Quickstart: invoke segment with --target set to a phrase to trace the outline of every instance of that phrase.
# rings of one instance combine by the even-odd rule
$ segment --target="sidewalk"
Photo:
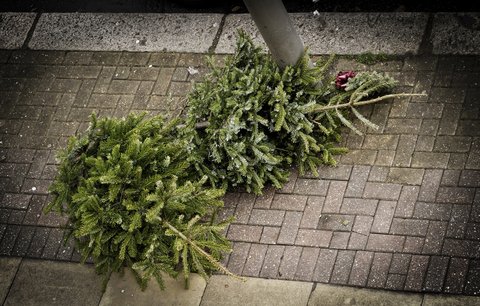
[[[366,130],[363,138],[346,131],[343,143],[351,151],[340,158],[338,167],[320,169],[321,178],[294,174],[282,190],[267,189],[262,197],[236,191],[226,195],[222,218],[233,214],[237,219],[229,228],[227,236],[233,243],[233,252],[224,262],[231,271],[250,278],[244,285],[217,275],[208,284],[197,278],[189,290],[158,292],[154,286],[141,295],[130,280],[112,279],[104,296],[100,291],[100,280],[88,266],[78,266],[79,257],[72,245],[62,246],[61,239],[66,219],[52,214],[42,215],[42,208],[48,201],[47,189],[56,174],[55,151],[65,146],[68,137],[86,129],[90,113],[95,112],[101,116],[120,116],[141,111],[177,115],[185,106],[182,98],[206,72],[204,56],[207,51],[231,53],[232,29],[241,26],[235,20],[248,18],[240,15],[198,15],[194,18],[164,16],[165,26],[176,29],[170,39],[134,36],[144,25],[133,26],[132,15],[108,16],[108,23],[124,22],[126,32],[106,31],[102,37],[86,32],[100,27],[69,28],[68,19],[87,26],[100,19],[95,15],[68,14],[14,15],[3,18],[0,27],[0,146],[0,257],[0,298],[7,305],[30,304],[87,305],[150,304],[158,299],[158,304],[200,305],[251,304],[307,305],[374,304],[403,301],[409,305],[464,305],[480,303],[477,297],[466,297],[480,294],[480,71],[479,42],[474,30],[455,24],[463,19],[445,14],[401,14],[391,20],[400,36],[368,36],[349,50],[341,49],[349,38],[328,30],[340,14],[325,15],[326,26],[319,30],[318,19],[295,17],[302,27],[328,36],[309,36],[314,54],[326,53],[319,42],[333,42],[331,52],[361,53],[371,45],[374,51],[398,54],[394,59],[370,66],[343,57],[336,62],[335,69],[375,70],[387,72],[399,80],[402,92],[427,92],[429,98],[400,100],[365,108],[361,111],[380,127],[380,131]],[[354,23],[365,33],[386,21],[384,15],[355,14]],[[12,20],[23,20],[24,29],[11,28]],[[93,51],[70,51],[78,46],[92,46]],[[154,22],[149,33],[154,36],[158,28]],[[199,70],[198,74],[189,74],[189,66]],[[464,45],[454,41],[461,36],[465,39]],[[204,42],[186,38],[198,35]],[[158,22],[151,16],[140,21]],[[412,28],[400,26],[414,20]],[[22,47],[28,46],[47,50],[30,50]],[[450,298],[437,294],[458,294]],[[114,49],[146,52],[108,51]],[[224,55],[216,54],[220,63]],[[372,45],[373,40],[385,42]]]
[[[69,305],[73,306],[94,305],[129,305],[133,306],[154,305],[180,305],[184,306],[213,305],[231,306],[242,305],[307,305],[311,306],[350,305],[400,305],[417,306],[447,305],[456,306],[477,304],[480,297],[450,296],[427,294],[401,293],[386,291],[354,288],[294,281],[274,280],[248,277],[245,283],[225,276],[215,275],[207,282],[197,275],[192,275],[190,289],[184,290],[183,282],[166,278],[167,290],[162,291],[152,281],[146,291],[142,292],[138,287],[132,275],[128,273],[122,278],[115,274],[110,281],[105,292],[101,292],[101,277],[95,274],[92,266],[71,263],[13,258],[0,258],[1,275],[0,288],[0,301],[4,301],[4,306],[17,305]]]

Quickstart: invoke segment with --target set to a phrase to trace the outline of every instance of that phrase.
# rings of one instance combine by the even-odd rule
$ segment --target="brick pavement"
[[[343,59],[337,63],[337,68],[375,69],[389,72],[401,81],[400,90],[410,92],[428,92],[428,98],[401,99],[397,101],[363,108],[362,112],[380,126],[378,132],[362,127],[366,135],[360,137],[346,130],[343,143],[351,152],[341,157],[337,168],[321,168],[321,177],[300,176],[294,171],[289,183],[282,190],[267,189],[262,197],[235,191],[228,194],[222,216],[235,215],[237,220],[229,228],[227,235],[233,242],[233,253],[224,260],[228,268],[242,275],[267,278],[309,281],[393,290],[480,295],[480,86],[480,58],[463,56],[427,57],[410,57],[368,67]],[[21,51],[0,51],[0,255],[75,261],[79,258],[72,245],[61,245],[65,218],[51,214],[44,216],[41,211],[48,199],[47,189],[56,173],[55,150],[63,147],[68,137],[87,128],[89,114],[121,116],[138,111],[176,115],[183,109],[185,96],[194,81],[205,73],[203,54],[97,52]],[[200,74],[190,75],[187,70],[190,65],[200,70]]]

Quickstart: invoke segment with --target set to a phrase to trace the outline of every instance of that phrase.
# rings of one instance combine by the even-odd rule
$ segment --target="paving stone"
[[[472,203],[474,198],[475,190],[474,188],[452,187],[440,187],[438,191],[437,198],[437,202],[444,203],[452,203],[459,204],[463,203],[468,204]]]
[[[332,236],[332,232],[330,231],[319,230],[303,229],[299,229],[296,237],[295,244],[298,245],[305,246],[328,247]]]
[[[373,182],[383,182],[387,181],[387,179],[389,171],[390,171],[388,167],[373,166],[371,169],[368,179],[368,181]]]
[[[348,153],[342,156],[341,159],[342,163],[348,164],[359,165],[370,165],[374,164],[376,158],[377,152],[376,150],[372,150],[364,149],[361,150],[351,149]]]
[[[261,272],[260,273],[260,277],[267,278],[275,278],[279,276],[279,269],[283,254],[284,254],[285,248],[284,246],[269,245],[265,257]]]
[[[387,122],[387,125],[385,131],[386,133],[399,134],[418,134],[421,124],[422,119],[401,119],[389,118]]]
[[[429,263],[428,269],[426,274],[425,285],[424,287],[426,291],[437,292],[442,292],[443,283],[447,270],[449,262],[449,257],[432,256]]]
[[[3,196],[3,200],[1,202],[0,207],[19,209],[27,209],[29,203],[32,196],[31,195],[23,194],[17,194],[7,193]]]
[[[21,264],[4,305],[51,305],[52,301],[61,305],[91,305],[99,303],[102,295],[101,288],[101,278],[94,271],[93,267],[83,265],[45,261],[23,260]],[[29,287],[29,291],[24,289]]]
[[[295,241],[302,217],[302,212],[295,212],[287,211],[285,215],[284,221],[281,228],[277,243],[282,244],[293,244]]]
[[[266,208],[266,209],[270,208],[272,202],[275,195],[275,188],[271,187],[266,187],[263,191],[262,195],[258,195],[255,200],[255,204],[254,207],[257,208]]]
[[[407,273],[411,258],[411,255],[406,254],[402,254],[396,253],[398,254],[393,254],[393,256],[390,267],[389,273],[398,274],[405,274]]]
[[[253,208],[255,201],[255,195],[246,193],[242,193],[239,198],[238,203],[236,207],[235,214],[235,223],[248,223],[249,218]]]
[[[367,182],[368,176],[370,172],[370,167],[366,166],[354,166],[352,171],[351,178],[348,183],[347,188],[345,192],[345,196],[350,197],[360,196],[363,194],[363,190]]]
[[[11,212],[9,218],[7,222],[9,224],[17,224],[21,225],[23,222],[24,217],[25,215],[25,211],[15,210],[11,210]]]
[[[366,247],[368,239],[368,236],[364,234],[361,234],[353,232],[352,231],[348,246],[347,248],[353,250],[364,250]]]
[[[283,279],[293,280],[295,276],[302,252],[303,248],[298,246],[286,246],[281,261],[278,271],[278,275]],[[313,263],[312,270],[315,265]],[[303,265],[303,262],[300,264]]]
[[[354,223],[353,230],[354,232],[362,234],[367,235],[370,233],[371,226],[373,221],[373,217],[369,216],[356,216],[355,221],[355,225]]]
[[[415,207],[415,211],[413,217],[415,218],[435,220],[449,220],[452,207],[452,205],[446,204],[435,203],[431,203],[417,202]]]
[[[20,233],[21,227],[16,225],[8,225],[5,230],[3,237],[0,243],[0,255],[9,255],[11,254],[15,244],[16,239]]]
[[[419,291],[422,289],[423,283],[428,266],[429,258],[428,256],[423,256],[413,255],[410,264],[405,284],[405,290],[415,291]]]
[[[324,213],[333,212],[339,212],[345,190],[347,186],[347,183],[342,181],[331,181],[327,196],[325,199],[325,202],[323,207],[323,211]]]
[[[387,253],[374,253],[373,261],[368,278],[367,286],[369,287],[380,288],[384,286],[387,280],[389,266],[391,261],[392,255]]]
[[[417,200],[420,188],[417,186],[403,186],[397,205],[394,216],[397,217],[405,217],[405,218],[413,216],[415,204]]]
[[[297,178],[296,184],[294,189],[294,193],[305,195],[313,195],[324,196],[327,194],[328,186],[328,181],[315,179],[303,179],[299,178],[298,180]]]
[[[403,252],[408,253],[416,254],[420,254],[422,251],[425,239],[420,237],[411,237],[407,236],[405,242],[403,250]]]
[[[31,227],[22,227],[18,235],[14,246],[11,252],[12,257],[13,256],[19,256],[21,257],[26,255],[28,249],[33,236],[34,236],[35,228]]]
[[[320,219],[318,225],[318,229],[324,230],[337,231],[351,231],[354,221],[355,216],[349,215],[343,215],[323,214]]]
[[[444,289],[446,293],[462,293],[468,269],[468,259],[460,258],[451,258],[450,261],[447,275],[445,279],[445,284]]]
[[[246,282],[239,282],[227,276],[215,275],[211,277],[206,288],[200,305],[271,305],[272,303],[276,305],[290,305],[295,304],[306,305],[312,289],[313,284],[305,282],[296,282],[281,280],[269,280],[252,278],[248,278]],[[268,301],[264,298],[268,295]]]
[[[244,267],[247,259],[251,245],[250,243],[239,242],[235,242],[233,245],[232,252],[229,257],[229,259],[227,267],[232,273],[241,274]]]
[[[363,148],[368,149],[378,149],[391,150],[395,150],[396,147],[398,142],[399,136],[397,135],[375,135],[369,134],[365,136],[365,139],[363,143]]]
[[[335,180],[348,180],[352,171],[352,166],[350,165],[346,165],[340,164],[334,167],[326,165],[322,166],[320,166],[318,170],[319,174],[322,179]]]
[[[455,238],[460,238],[458,239],[464,238],[466,227],[469,217],[470,211],[470,207],[466,205],[453,205],[451,216],[446,235],[446,237]]]
[[[458,185],[460,186],[471,187],[480,187],[480,171],[476,170],[462,170],[461,173]]]
[[[425,236],[427,232],[429,222],[426,220],[406,219],[394,218],[391,226],[390,233],[398,235],[421,236]]]
[[[328,247],[335,249],[347,249],[347,247],[350,237],[350,233],[348,232],[333,232],[333,234],[332,238],[330,242],[330,246]]]
[[[354,251],[344,251],[342,250],[338,252],[336,261],[331,276],[330,283],[339,284],[347,284],[352,266],[354,261],[355,253]]]
[[[320,217],[321,217],[322,209],[324,205],[325,197],[314,196],[310,196],[307,201],[307,204],[304,211],[300,225],[301,228],[313,228],[313,229],[317,228]],[[333,181],[330,185],[330,188],[332,188]]]
[[[381,183],[367,182],[365,188],[363,196],[367,198],[374,198],[388,200],[398,200],[402,186],[398,184],[385,183]]]
[[[466,237],[467,239],[476,240],[480,240],[480,225],[476,223],[468,223],[467,225],[465,238]]]
[[[461,170],[447,170],[449,169],[445,170],[444,171],[441,182],[441,186],[449,186],[453,187],[458,185]]]
[[[370,271],[370,266],[372,262],[374,254],[373,252],[358,251],[356,254],[350,275],[348,285],[360,286],[365,287],[367,283],[369,271]]]
[[[252,244],[250,248],[249,252],[242,274],[246,276],[258,276],[262,267],[263,262],[268,246],[261,244]]]
[[[371,228],[371,232],[376,233],[389,233],[390,227],[394,214],[396,206],[396,201],[383,201],[383,200],[379,202],[373,223]]]
[[[375,165],[380,166],[391,166],[393,163],[395,155],[396,152],[393,150],[378,150],[377,156],[375,161]]]
[[[464,291],[466,294],[473,295],[479,295],[480,293],[480,260],[471,260],[470,264],[469,271],[465,285],[465,287]]]
[[[461,105],[453,104],[446,104],[443,113],[442,118],[439,123],[438,131],[438,135],[455,135],[456,130],[458,125],[458,121],[460,117],[461,111]],[[433,91],[432,94],[433,96]]]
[[[406,112],[406,116],[410,118],[429,118],[438,119],[442,117],[442,113],[444,105],[440,103],[410,103]]]
[[[394,183],[403,184],[416,185],[420,185],[422,182],[424,171],[423,169],[401,168],[390,168],[388,175],[387,182]]]
[[[312,280],[312,278],[315,266],[319,253],[319,248],[312,248],[304,247],[299,261],[301,264],[297,268],[295,275],[295,279],[298,280],[308,281]]]
[[[424,152],[414,152],[412,160],[412,167],[423,168],[446,168],[448,163],[449,158],[449,154],[447,153]]]
[[[373,216],[376,210],[377,206],[378,200],[372,199],[347,198],[346,198],[345,198],[342,205],[340,213],[349,214],[368,215]]]
[[[428,227],[427,235],[425,238],[425,243],[423,247],[422,253],[427,254],[440,254],[442,247],[443,242],[447,228],[447,222],[437,221],[431,221]]]
[[[255,242],[259,242],[262,232],[262,226],[247,225],[235,224],[231,224],[227,235],[228,239],[235,241]]]
[[[286,210],[290,210],[303,211],[305,207],[307,200],[308,196],[298,195],[276,194],[272,203],[271,208],[275,209]]]
[[[406,277],[405,275],[395,274],[389,274],[387,278],[387,281],[385,285],[387,289],[394,290],[403,290]]]
[[[418,135],[417,141],[415,147],[415,151],[420,151],[429,152],[433,151],[435,141],[435,137],[434,136],[420,135],[419,137]]]
[[[29,257],[36,258],[40,258],[43,252],[44,247],[47,241],[49,234],[51,230],[50,228],[41,227],[37,227],[26,254]]]
[[[249,224],[260,225],[277,226],[281,226],[283,222],[285,213],[284,211],[276,210],[269,210],[253,209],[251,212],[250,218],[249,220]]]
[[[431,202],[435,201],[437,192],[440,184],[443,173],[443,171],[438,169],[427,169],[425,172],[422,184],[418,196],[418,201],[431,201]]]
[[[260,243],[269,244],[276,244],[280,232],[280,228],[278,227],[271,227],[265,226],[263,230],[262,235],[260,241]]]
[[[389,251],[398,252],[402,251],[405,238],[404,236],[389,235],[377,234],[370,234],[367,245],[367,250],[376,251]]]
[[[463,153],[469,151],[472,140],[470,137],[452,136],[437,136],[435,143],[434,151],[443,152],[452,152]]]

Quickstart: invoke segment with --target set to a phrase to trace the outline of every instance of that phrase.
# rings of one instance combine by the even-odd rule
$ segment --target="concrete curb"
[[[112,275],[105,292],[101,292],[101,277],[95,274],[91,265],[81,265],[77,263],[58,262],[2,257],[0,261],[0,299],[7,305],[127,305],[144,306],[149,305],[205,305],[294,305],[298,306],[360,305],[454,305],[479,305],[480,297],[466,296],[453,296],[397,292],[320,284],[309,282],[263,279],[259,278],[247,278],[245,283],[223,275],[213,275],[207,283],[198,275],[192,273],[189,291],[184,289],[181,277],[175,280],[165,276],[166,290],[162,292],[152,280],[146,291],[141,291],[134,278],[129,272],[122,277],[118,274]]]
[[[124,13],[120,14],[108,13],[45,13],[40,16],[38,23],[34,23],[35,13],[0,13],[0,49],[18,49],[25,45],[36,50],[132,51],[158,51],[204,53],[212,49],[216,53],[234,53],[234,33],[241,28],[252,34],[257,42],[263,43],[248,14],[229,15],[215,14],[150,14]],[[480,39],[478,34],[480,21],[480,15],[475,13],[372,13],[296,13],[291,16],[305,43],[313,54],[358,54],[367,52],[400,55],[420,53],[476,55],[480,54]],[[420,50],[423,45],[430,46],[430,50]],[[28,42],[29,32],[34,33]]]

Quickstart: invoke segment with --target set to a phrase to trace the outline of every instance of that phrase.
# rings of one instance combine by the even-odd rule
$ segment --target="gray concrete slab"
[[[377,53],[396,54],[417,53],[426,27],[428,15],[423,13],[320,13],[315,16],[313,13],[297,13],[291,15],[293,21],[305,44],[313,54],[356,54],[368,52]],[[215,51],[219,53],[233,53],[235,44],[235,34],[239,28],[251,34],[256,42],[265,45],[253,22],[248,14],[227,15],[222,33]]]
[[[407,306],[422,305],[422,295],[420,294],[400,293],[388,291],[374,290],[361,288],[357,288],[317,284],[317,285],[310,298],[307,306],[325,306],[348,305],[362,305],[369,306],[373,305],[392,306]]]
[[[209,281],[203,297],[201,305],[209,306],[216,305],[228,306],[247,305],[274,305],[278,306],[285,305],[307,305],[308,298],[311,292],[313,284],[308,282],[300,282],[252,278],[248,278],[245,283],[227,276],[219,275],[213,275]]]
[[[425,294],[424,299],[422,306],[455,306],[476,305],[480,305],[480,297],[470,296],[466,296],[454,295],[450,296],[442,295],[435,295]]]
[[[433,52],[435,54],[451,54],[474,55],[480,55],[480,13],[476,12],[470,13],[438,13],[434,15],[432,34]]]
[[[20,305],[25,306],[32,305],[67,305],[71,306],[98,305],[102,294],[101,287],[102,281],[100,276],[96,274],[92,266],[69,263],[48,261],[28,260],[23,259],[5,302],[4,306],[13,305]]]
[[[218,30],[222,15],[216,14],[132,14],[86,13],[46,13],[41,16],[28,47],[34,49],[65,50],[116,51],[157,51],[190,52],[202,53],[208,51]]]
[[[23,45],[29,31],[35,19],[36,13],[9,13],[0,13],[0,49],[18,49]]]
[[[113,274],[108,284],[99,306],[116,305],[130,305],[134,306],[165,305],[192,306],[199,306],[206,284],[205,280],[197,274],[190,274],[190,280],[189,289],[185,289],[184,284],[183,277],[179,276],[176,280],[167,276],[164,277],[166,290],[162,291],[156,282],[151,280],[146,290],[142,292],[131,271],[126,271],[124,278],[117,274]]]
[[[21,260],[20,258],[0,258],[0,303],[2,306],[9,290],[11,284],[14,278]]]

